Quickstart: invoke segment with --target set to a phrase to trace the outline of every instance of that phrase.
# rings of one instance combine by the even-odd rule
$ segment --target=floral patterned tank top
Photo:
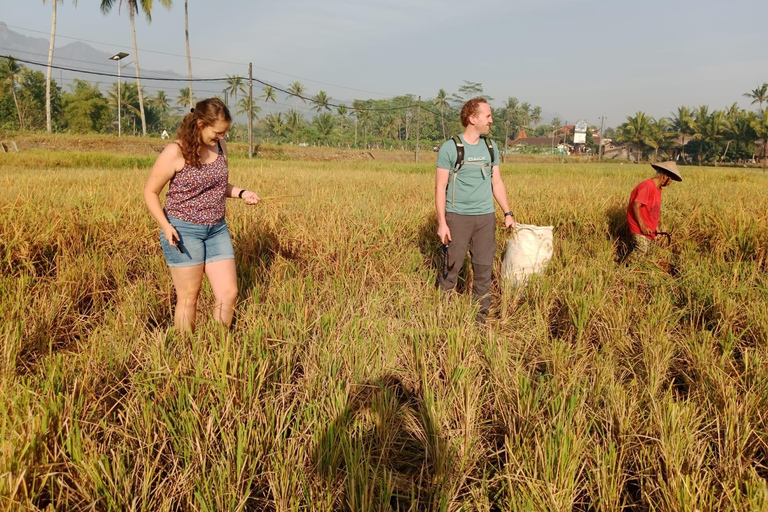
[[[186,222],[203,225],[216,225],[225,219],[226,188],[228,181],[228,166],[220,142],[218,142],[218,155],[215,161],[207,164],[201,163],[201,167],[194,167],[188,163],[170,179],[164,210],[166,215],[180,219]]]

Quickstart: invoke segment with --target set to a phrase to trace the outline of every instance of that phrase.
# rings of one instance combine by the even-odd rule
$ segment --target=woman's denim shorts
[[[191,223],[169,216],[168,220],[178,233],[181,240],[177,243],[178,249],[168,243],[161,228],[160,233],[160,241],[165,258],[169,267],[183,267],[196,265],[234,258],[234,252],[227,224],[225,220],[213,226],[203,225]]]

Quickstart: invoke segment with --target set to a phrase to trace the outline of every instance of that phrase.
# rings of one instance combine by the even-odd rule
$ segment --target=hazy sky
[[[299,79],[312,95],[322,88],[334,99],[383,98],[409,93],[432,99],[441,87],[452,93],[466,80],[481,82],[496,106],[512,95],[572,123],[580,118],[597,125],[600,116],[606,116],[606,126],[616,126],[639,110],[656,117],[667,116],[680,105],[722,108],[736,102],[749,109],[749,100],[741,95],[768,81],[768,29],[765,22],[765,3],[754,0],[669,0],[623,1],[489,0],[470,3],[453,0],[287,0],[264,2],[241,0],[190,0],[190,37],[195,77],[219,77],[228,74],[247,75],[247,62],[254,62],[254,77],[284,85]],[[102,16],[98,0],[79,0],[76,8],[67,0],[59,6],[57,47],[82,38],[100,50],[133,52],[129,18],[125,9]],[[175,0],[170,12],[156,4],[151,26],[142,16],[136,20],[140,62],[143,69],[170,70],[186,75],[183,0]],[[50,31],[50,0],[0,0],[0,18],[13,30],[28,36],[47,38]],[[217,90],[218,84],[204,87]]]

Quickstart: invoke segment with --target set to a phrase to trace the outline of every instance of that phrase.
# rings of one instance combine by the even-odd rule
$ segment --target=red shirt
[[[655,232],[657,228],[660,218],[662,190],[656,186],[654,179],[652,178],[642,182],[635,187],[630,196],[627,212],[627,219],[632,234],[642,234],[639,224],[636,221],[631,211],[633,201],[641,204],[639,209],[641,218],[644,224],[651,230]],[[651,239],[655,238],[655,233],[647,237]]]

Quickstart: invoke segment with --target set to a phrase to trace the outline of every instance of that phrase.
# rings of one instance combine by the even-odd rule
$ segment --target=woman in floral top
[[[238,291],[233,247],[225,218],[225,198],[240,198],[250,205],[258,204],[260,198],[256,193],[231,185],[228,181],[227,148],[223,140],[229,129],[232,118],[225,104],[216,97],[198,102],[193,110],[184,117],[175,140],[161,152],[152,168],[144,189],[144,198],[150,213],[160,225],[160,241],[174,284],[177,302],[174,317],[174,325],[184,331],[194,330],[197,300],[202,284],[203,276],[207,274],[215,299],[214,319],[228,327],[231,323]],[[165,207],[161,206],[159,195],[168,183]]]

